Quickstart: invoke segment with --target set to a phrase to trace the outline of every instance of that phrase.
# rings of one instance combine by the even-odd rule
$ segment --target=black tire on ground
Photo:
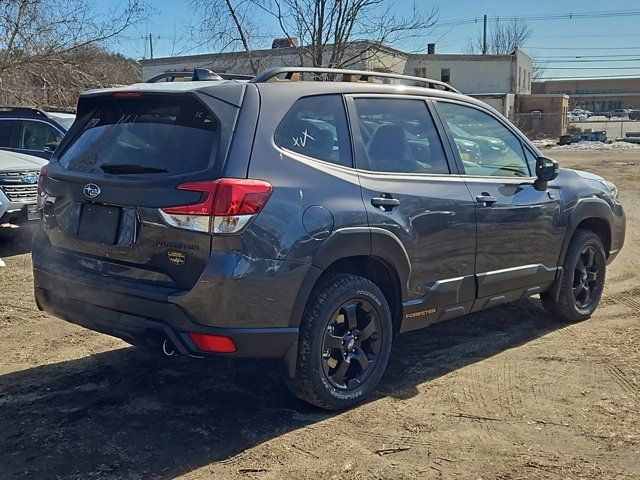
[[[606,269],[606,255],[601,238],[593,231],[579,228],[574,234],[566,254],[563,266],[563,275],[557,302],[550,292],[541,293],[541,299],[546,310],[557,319],[568,322],[578,322],[589,318],[598,306],[605,283]]]
[[[325,282],[311,294],[300,328],[295,377],[287,381],[289,387],[297,397],[320,408],[331,410],[345,409],[363,401],[379,382],[385,369],[390,353],[393,331],[391,315],[387,300],[377,286],[369,280],[359,276],[341,274]]]

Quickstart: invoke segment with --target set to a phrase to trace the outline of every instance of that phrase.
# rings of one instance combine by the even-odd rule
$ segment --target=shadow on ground
[[[0,258],[6,258],[31,252],[32,239],[36,227],[31,225],[24,227],[20,227],[16,229],[10,228],[0,228]]]
[[[151,478],[168,479],[225,458],[287,432],[336,415],[314,409],[291,396],[284,384],[279,363],[260,361],[194,360],[186,358],[166,358],[133,348],[124,348],[76,360],[33,368],[0,376],[0,463],[3,479],[14,478],[47,479],[54,478]],[[546,316],[537,300],[524,301],[440,324],[400,337],[396,342],[388,370],[376,395],[407,398],[416,395],[418,385],[541,336],[559,327]]]

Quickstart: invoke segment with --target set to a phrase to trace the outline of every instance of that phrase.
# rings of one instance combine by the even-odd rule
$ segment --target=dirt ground
[[[212,479],[403,479],[426,478],[519,479],[599,479],[640,478],[640,152],[548,152],[563,164],[599,173],[618,184],[628,217],[626,246],[608,272],[608,282],[600,309],[589,321],[574,325],[557,324],[545,314],[536,298],[443,323],[400,338],[395,345],[388,370],[374,400],[347,412],[334,415],[313,409],[290,396],[281,377],[279,363],[260,361],[233,362],[166,358],[127,346],[118,340],[77,327],[37,311],[32,296],[28,232],[20,234],[21,241],[0,237],[0,254],[9,264],[0,276],[0,478],[59,479]]]

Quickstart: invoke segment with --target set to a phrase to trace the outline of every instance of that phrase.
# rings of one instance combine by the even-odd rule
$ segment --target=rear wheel
[[[590,317],[597,307],[601,298],[606,276],[606,254],[600,237],[592,231],[579,229],[575,232],[568,249],[563,266],[563,276],[558,299],[553,298],[551,292],[546,292],[540,296],[547,311],[559,319],[570,322],[576,322],[584,320]]]
[[[347,408],[364,400],[380,381],[389,357],[392,337],[392,322],[388,303],[379,288],[369,280],[355,275],[339,275],[327,282],[312,294],[300,328],[299,345],[295,378],[289,380],[290,389],[300,398],[319,407],[333,410]]]

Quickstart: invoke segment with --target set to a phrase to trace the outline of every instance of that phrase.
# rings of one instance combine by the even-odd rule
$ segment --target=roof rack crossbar
[[[428,88],[432,88],[441,87],[443,90],[455,93],[460,93],[459,91],[447,83],[431,79],[392,73],[343,69],[304,67],[277,67],[263,71],[251,80],[250,83],[263,83],[272,81],[279,75],[285,74],[288,80],[294,78],[294,74],[308,73],[319,74],[330,74],[341,75],[344,81],[368,82],[372,78],[387,78],[413,82],[423,84]]]
[[[46,117],[46,113],[42,110],[36,107],[10,107],[0,106],[0,115],[7,116],[7,115],[23,113],[30,113],[35,116],[39,116]]]
[[[200,68],[195,69],[180,71],[169,71],[158,74],[146,81],[146,83],[156,83],[165,79],[170,79],[172,80],[178,78],[189,78],[193,81],[230,80],[250,80],[254,77],[250,75],[220,73],[216,73],[206,69]]]

